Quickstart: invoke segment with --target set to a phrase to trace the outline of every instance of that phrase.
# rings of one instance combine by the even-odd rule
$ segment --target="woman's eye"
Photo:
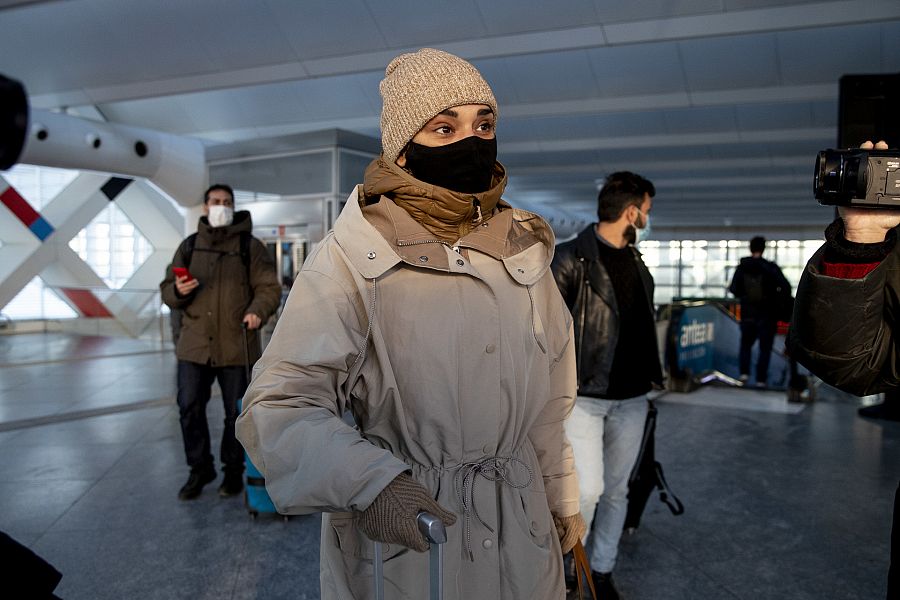
[[[452,133],[452,129],[448,126],[447,125],[443,125],[436,128],[435,132],[440,134],[445,135]]]
[[[490,122],[487,122],[480,124],[477,128],[478,131],[485,132],[489,132],[493,130],[494,126],[494,124]]]

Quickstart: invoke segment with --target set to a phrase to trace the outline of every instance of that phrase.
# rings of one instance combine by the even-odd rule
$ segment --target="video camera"
[[[814,188],[815,198],[823,205],[830,205],[867,208],[900,209],[900,150],[871,150],[851,149],[837,150],[829,149],[818,152],[814,177]]]

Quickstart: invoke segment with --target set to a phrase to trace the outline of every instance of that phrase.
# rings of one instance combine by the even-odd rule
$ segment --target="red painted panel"
[[[31,206],[14,188],[10,186],[0,195],[0,201],[24,223],[26,227],[30,227],[33,222],[37,220],[40,216]]]
[[[99,318],[112,318],[113,316],[97,297],[89,290],[66,288],[60,288],[63,292],[81,314],[81,316]]]

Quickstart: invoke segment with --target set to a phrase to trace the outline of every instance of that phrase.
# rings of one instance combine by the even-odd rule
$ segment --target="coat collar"
[[[200,216],[198,223],[198,232],[207,237],[222,238],[245,231],[252,232],[252,221],[251,212],[244,210],[234,212],[232,223],[226,226],[218,227],[214,227],[210,225],[207,216]]]
[[[334,226],[334,235],[337,242],[346,253],[354,267],[366,278],[377,278],[401,262],[417,268],[435,269],[450,272],[468,272],[471,268],[467,260],[463,266],[458,264],[459,256],[449,245],[438,240],[403,209],[386,197],[381,197],[378,203],[366,207],[365,214],[359,202],[363,192],[360,185],[351,194]],[[552,259],[555,240],[552,230],[542,218],[531,212],[513,208],[501,201],[501,212],[460,240],[459,248],[469,248],[488,255],[502,262],[512,278],[519,284],[532,285],[546,273]]]

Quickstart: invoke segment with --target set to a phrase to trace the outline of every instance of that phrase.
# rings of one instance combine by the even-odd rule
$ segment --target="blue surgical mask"
[[[636,226],[637,241],[638,243],[646,240],[650,238],[651,232],[651,222],[650,215],[643,215],[644,219],[643,223],[643,227],[637,228]]]

